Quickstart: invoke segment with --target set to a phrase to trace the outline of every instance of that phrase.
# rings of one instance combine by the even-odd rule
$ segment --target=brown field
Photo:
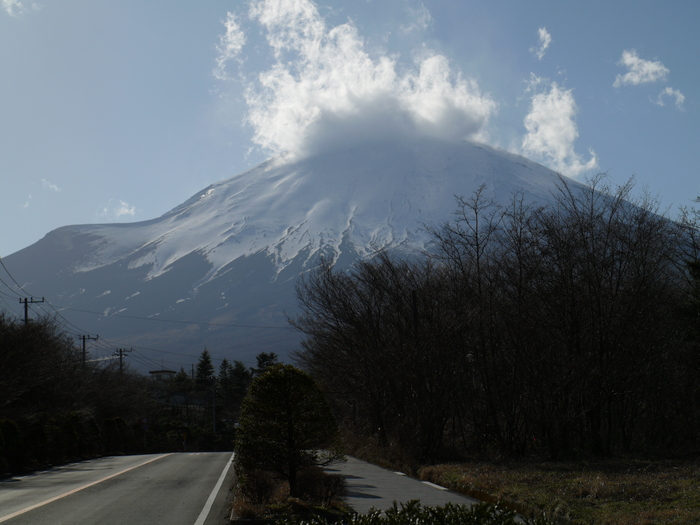
[[[567,462],[508,462],[494,463],[480,462],[439,465],[419,468],[418,475],[421,479],[439,484],[469,495],[492,502],[500,501],[517,511],[543,514],[556,523],[569,524],[647,525],[666,524],[700,524],[700,458],[682,460],[649,460],[625,459]]]

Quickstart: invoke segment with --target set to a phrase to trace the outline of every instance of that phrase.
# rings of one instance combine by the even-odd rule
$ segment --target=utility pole
[[[97,340],[99,339],[99,335],[98,335],[94,337],[87,335],[83,335],[78,337],[83,340],[82,341],[82,365],[84,369],[86,365],[86,341],[89,340]]]
[[[24,324],[27,325],[29,321],[28,316],[28,310],[29,304],[43,303],[45,300],[43,296],[41,300],[36,300],[33,298],[19,298],[19,303],[24,305]]]
[[[132,349],[124,349],[120,348],[115,351],[114,355],[118,355],[119,356],[120,364],[120,373],[123,374],[123,359],[125,352],[130,352],[134,350]]]

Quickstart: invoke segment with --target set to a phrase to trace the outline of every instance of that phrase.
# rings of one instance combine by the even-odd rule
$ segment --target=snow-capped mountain
[[[69,226],[52,231],[36,244],[5,258],[6,264],[28,293],[45,298],[76,326],[117,344],[140,348],[140,352],[171,367],[192,362],[205,346],[216,356],[252,363],[254,354],[271,350],[283,356],[298,348],[299,335],[286,327],[286,315],[296,311],[294,284],[301,272],[313,267],[321,254],[345,265],[385,247],[410,251],[424,249],[429,240],[423,225],[437,225],[449,219],[456,206],[455,195],[467,196],[484,183],[487,196],[505,204],[518,191],[530,202],[550,201],[560,177],[551,170],[522,157],[471,142],[455,142],[420,139],[374,143],[294,161],[283,158],[272,159],[244,173],[212,185],[157,219],[136,223]]]

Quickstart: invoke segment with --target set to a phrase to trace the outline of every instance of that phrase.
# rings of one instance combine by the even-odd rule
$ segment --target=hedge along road
[[[225,501],[233,474],[231,466],[232,453],[189,453],[110,457],[73,464],[27,476],[0,481],[0,522],[8,525],[77,524],[85,525],[98,524],[102,525],[167,523],[171,525],[209,525],[221,523],[225,512]]]

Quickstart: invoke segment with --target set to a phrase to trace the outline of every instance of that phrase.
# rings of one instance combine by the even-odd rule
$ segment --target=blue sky
[[[697,31],[700,3],[695,0],[644,1],[502,0],[387,0],[310,2],[306,0],[200,1],[0,0],[0,221],[0,257],[34,243],[51,230],[67,224],[139,221],[159,216],[209,184],[244,171],[275,154],[307,155],[366,138],[402,134],[469,138],[517,152],[578,179],[603,171],[619,184],[634,176],[639,190],[646,189],[668,207],[690,204],[700,193],[700,38]]]

